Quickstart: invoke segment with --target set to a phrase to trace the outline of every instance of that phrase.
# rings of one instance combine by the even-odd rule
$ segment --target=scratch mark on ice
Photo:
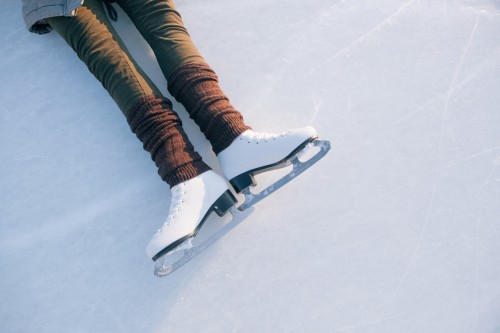
[[[382,30],[385,26],[389,25],[394,18],[398,16],[414,3],[419,0],[412,0],[402,5],[396,12],[395,12],[378,24],[363,35],[359,38],[346,47],[341,50],[329,59],[330,60],[344,54],[354,48],[358,45],[366,40],[372,35],[376,32]]]
[[[392,20],[398,16],[402,13],[409,7],[420,0],[410,0],[404,4],[395,12],[386,18],[381,22],[357,39],[352,42],[347,46],[342,49],[338,52],[328,58],[323,62],[312,68],[309,72],[310,73],[314,72],[319,69],[324,67],[324,64],[330,62],[338,57],[343,55],[356,47],[360,44],[365,41],[369,38],[375,33],[381,30],[392,22]]]
[[[463,52],[459,63],[454,73],[450,87],[448,90],[445,106],[443,118],[445,118],[448,112],[449,108],[450,101],[455,91],[457,79],[461,71],[466,57],[469,52],[472,42],[476,33],[479,22],[480,15],[476,16],[476,21],[473,28],[469,38],[468,42],[465,47]]]
[[[339,332],[350,331],[354,329],[358,329],[362,327],[365,327],[374,325],[382,323],[398,318],[402,317],[402,315],[394,315],[396,316],[391,316],[382,318],[377,320],[368,321],[368,322],[363,320],[363,322],[359,324],[346,327],[335,330],[334,332]]]
[[[432,208],[436,195],[438,183],[438,175],[440,170],[439,166],[441,158],[443,143],[444,131],[447,114],[449,110],[449,103],[454,92],[457,79],[462,69],[466,57],[468,53],[478,27],[479,19],[477,15],[476,20],[459,62],[455,70],[450,86],[445,103],[444,111],[441,118],[441,129],[439,139],[438,147],[435,159],[433,177],[434,179],[431,192],[427,206],[427,210],[424,222],[423,223],[415,246],[413,250],[400,280],[396,286],[390,301],[392,303],[397,297],[412,268],[415,264],[417,260],[417,255],[421,247],[423,239],[432,215]]]
[[[323,104],[323,99],[315,94],[313,92],[312,100],[314,111],[310,121],[309,120],[309,125],[312,125],[316,118],[321,108],[322,102]]]
[[[489,173],[486,178],[481,185],[477,195],[479,203],[479,206],[477,216],[475,220],[474,231],[474,277],[473,288],[474,286],[473,297],[471,303],[466,327],[466,331],[469,331],[469,326],[473,325],[470,332],[474,332],[477,321],[478,313],[478,309],[480,308],[480,304],[478,304],[479,284],[479,261],[478,244],[480,244],[479,237],[479,233],[481,229],[480,224],[481,226],[482,215],[484,206],[483,201],[484,192],[490,182],[492,176],[498,165],[499,164],[494,163]]]
[[[500,149],[500,145],[495,147],[489,148],[473,154],[467,156],[461,159],[460,161],[449,164],[439,169],[439,171],[442,171],[450,168],[475,158],[495,151]]]

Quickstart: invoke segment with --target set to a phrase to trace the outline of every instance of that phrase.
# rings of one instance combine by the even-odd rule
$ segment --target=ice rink
[[[171,193],[114,102],[56,32],[41,36],[28,33],[23,24],[20,1],[3,1],[0,16],[0,102],[0,268],[0,332],[277,332],[406,333],[498,333],[500,324],[500,0],[280,0],[276,1],[176,0],[176,4],[191,35],[209,64],[215,69],[225,92],[255,130],[277,132],[307,125],[315,126],[321,138],[332,141],[332,150],[318,164],[255,207],[233,231],[185,267],[162,280],[153,275],[154,264],[145,254],[145,246],[167,215]],[[149,47],[120,9],[116,26],[138,62],[167,96],[166,82]],[[208,164],[220,170],[210,146],[179,103],[174,103],[191,139]]]

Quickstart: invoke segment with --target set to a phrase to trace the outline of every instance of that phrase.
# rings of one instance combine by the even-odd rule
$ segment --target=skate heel
[[[225,215],[236,203],[237,201],[235,197],[233,195],[230,190],[227,190],[217,199],[213,205],[213,211],[215,211],[215,213],[221,217]]]
[[[238,194],[242,192],[245,189],[251,186],[255,186],[257,184],[253,175],[247,172],[239,175],[230,180],[230,183]]]

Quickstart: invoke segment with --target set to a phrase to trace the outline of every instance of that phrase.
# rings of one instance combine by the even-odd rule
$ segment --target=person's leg
[[[196,48],[171,0],[117,0],[118,4],[124,9],[153,50],[168,83],[168,89],[175,98],[182,103],[210,142],[214,151],[218,157],[223,173],[238,193],[243,192],[247,198],[246,203],[239,208],[246,208],[274,191],[275,184],[271,185],[256,196],[250,193],[250,187],[255,184],[254,175],[291,164],[298,165],[286,180],[276,183],[276,189],[313,164],[300,166],[296,157],[308,144],[318,137],[312,126],[276,134],[255,132],[243,122],[242,116],[231,104],[219,86],[216,74],[206,63]],[[321,153],[315,156],[317,161],[328,149],[321,149]]]
[[[164,75],[168,82],[168,88],[170,92],[177,100],[183,104],[190,115],[198,125],[212,145],[214,152],[218,154],[232,143],[241,133],[250,128],[243,121],[243,117],[231,104],[219,86],[217,76],[204,60],[190,37],[172,0],[118,0],[117,2],[130,17],[140,32],[152,48]]]
[[[58,32],[75,51],[79,57],[88,67],[91,72],[101,83],[115,101],[125,116],[132,130],[144,144],[144,149],[151,153],[152,158],[158,167],[160,176],[172,187],[182,182],[193,178],[210,169],[203,161],[187,138],[182,128],[180,119],[172,109],[171,102],[162,96],[157,88],[142,71],[132,59],[123,43],[113,28],[106,15],[101,0],[86,0],[84,6],[80,7],[75,17],[55,17],[48,19],[48,23]]]
[[[110,94],[125,115],[132,130],[144,144],[144,149],[149,151],[159,170],[160,175],[171,187],[171,202],[168,217],[160,229],[156,232],[146,248],[147,255],[155,260],[177,245],[192,237],[204,220],[214,211],[221,215],[225,214],[236,201],[229,190],[226,181],[207,166],[188,140],[181,126],[181,121],[173,110],[171,102],[162,96],[158,90],[133,61],[120,39],[112,27],[103,9],[101,0],[85,0],[84,6],[79,8],[76,17],[58,17],[49,19],[49,23],[68,43]]]

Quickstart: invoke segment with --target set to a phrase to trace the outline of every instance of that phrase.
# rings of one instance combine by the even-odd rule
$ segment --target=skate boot
[[[173,253],[189,247],[191,241],[196,235],[212,212],[216,212],[221,217],[234,207],[236,200],[229,190],[225,180],[214,172],[209,170],[196,177],[172,187],[171,190],[172,195],[169,213],[166,221],[153,237],[146,248],[147,255],[155,261],[162,257],[161,263],[164,259]],[[170,267],[163,265],[162,270],[168,270]]]
[[[246,130],[232,142],[230,146],[218,154],[219,161],[224,174],[236,191],[245,195],[245,202],[238,209],[243,210],[253,205],[284,185],[311,166],[324,156],[330,150],[330,142],[318,140],[316,130],[311,127],[305,127],[278,134],[261,133],[251,130]],[[250,192],[250,188],[256,185],[255,175],[268,171],[293,165],[293,171],[257,194]],[[304,162],[298,160],[306,151],[314,147],[320,148],[318,152]]]

